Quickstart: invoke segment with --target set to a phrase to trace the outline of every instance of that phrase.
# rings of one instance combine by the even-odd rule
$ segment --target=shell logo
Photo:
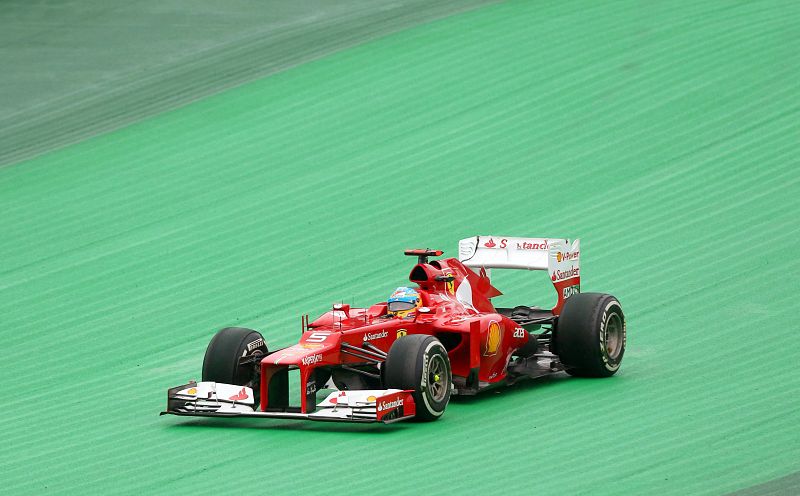
[[[500,325],[495,321],[491,321],[488,328],[487,333],[487,338],[486,349],[483,356],[492,356],[496,354],[499,348],[502,336]]]
[[[455,295],[455,281],[453,280],[452,280],[445,282],[446,292],[451,295]],[[443,274],[448,277],[453,276],[453,275],[454,274],[450,273]]]

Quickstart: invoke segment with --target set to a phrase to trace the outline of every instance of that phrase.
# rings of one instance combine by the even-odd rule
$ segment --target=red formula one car
[[[304,315],[299,344],[271,351],[259,332],[243,328],[223,328],[211,339],[203,361],[202,382],[193,382],[169,389],[166,414],[197,416],[283,418],[359,422],[391,422],[405,419],[434,420],[442,417],[451,395],[473,395],[484,390],[561,371],[584,377],[609,377],[618,370],[626,347],[626,321],[619,300],[608,294],[580,293],[580,253],[578,240],[476,236],[459,242],[459,258],[431,259],[442,255],[441,250],[409,250],[404,253],[418,258],[408,277],[413,286],[398,288],[389,299],[366,308],[354,308],[346,304],[334,304],[331,309],[312,322]],[[511,308],[495,308],[491,299],[501,294],[491,283],[491,269],[547,270],[559,298],[551,310],[525,304]]]

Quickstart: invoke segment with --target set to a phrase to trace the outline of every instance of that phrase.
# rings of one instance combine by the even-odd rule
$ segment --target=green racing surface
[[[723,494],[797,494],[800,448],[797,302],[800,101],[798,43],[800,9],[795,2],[606,2],[550,1],[462,2],[353,2],[337,10],[332,2],[310,2],[275,19],[251,3],[133,3],[120,12],[87,2],[67,2],[64,13],[13,1],[2,16],[3,65],[16,70],[0,72],[0,155],[0,369],[5,388],[0,456],[3,494],[167,493],[372,494]],[[167,388],[199,378],[205,346],[217,328],[233,325],[258,329],[273,349],[297,342],[302,314],[319,315],[336,301],[369,306],[405,283],[413,261],[401,253],[407,247],[437,247],[454,257],[458,239],[477,234],[581,237],[582,291],[610,292],[619,298],[627,317],[628,347],[619,374],[602,381],[555,376],[470,398],[454,398],[439,422],[365,426],[276,420],[162,418]],[[545,272],[497,273],[498,306],[554,303]],[[88,50],[82,73],[55,52],[60,46]],[[113,20],[131,28],[118,29],[105,54],[103,31]],[[282,26],[308,30],[281,39]],[[42,76],[42,59],[55,61]]]

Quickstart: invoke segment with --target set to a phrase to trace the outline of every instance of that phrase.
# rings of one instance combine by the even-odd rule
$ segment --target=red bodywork
[[[513,352],[527,343],[529,335],[513,321],[497,312],[489,299],[502,293],[493,287],[483,271],[479,275],[454,258],[416,264],[410,273],[409,280],[417,284],[423,306],[405,317],[387,316],[387,305],[384,301],[367,308],[352,308],[348,305],[338,305],[306,326],[298,344],[272,353],[261,360],[261,406],[263,411],[282,409],[288,407],[286,373],[290,367],[300,368],[300,385],[306,393],[301,395],[301,412],[314,412],[316,387],[313,372],[318,367],[365,364],[369,362],[355,355],[361,353],[370,356],[369,344],[386,353],[395,340],[406,334],[423,334],[436,336],[447,348],[456,385],[463,384],[478,386],[490,385],[505,380],[507,373],[506,367]],[[469,290],[471,305],[456,297],[461,287],[462,293]],[[352,353],[354,347],[368,351]]]

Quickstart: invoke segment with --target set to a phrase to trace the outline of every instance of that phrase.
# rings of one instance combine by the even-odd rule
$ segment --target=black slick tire
[[[395,389],[412,390],[416,408],[415,419],[423,421],[436,420],[442,416],[449,401],[452,382],[452,373],[446,349],[439,340],[432,336],[424,335],[409,335],[400,338],[392,344],[382,369],[386,387]]]
[[[558,319],[555,335],[556,351],[568,374],[583,377],[608,377],[616,373],[619,368],[625,351],[626,339],[625,317],[619,302],[613,295],[598,293],[579,293],[568,298]]]
[[[219,330],[209,343],[204,357],[202,373],[203,381],[209,381],[244,386],[253,386],[254,372],[257,368],[257,364],[239,365],[240,359],[248,356],[263,355],[268,354],[267,346],[261,334],[251,329],[234,327]]]

